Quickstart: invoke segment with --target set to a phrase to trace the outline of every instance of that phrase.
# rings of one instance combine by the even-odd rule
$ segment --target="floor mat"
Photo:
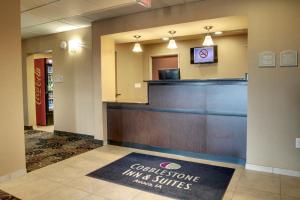
[[[178,199],[199,200],[221,200],[225,192],[234,173],[234,169],[179,160],[137,153],[132,153],[112,163],[89,174],[88,176],[99,179],[146,191],[169,197]]]

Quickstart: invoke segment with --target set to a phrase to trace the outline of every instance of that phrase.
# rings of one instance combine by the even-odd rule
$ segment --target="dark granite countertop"
[[[191,84],[200,83],[211,83],[224,84],[228,84],[233,83],[231,84],[242,83],[248,83],[248,80],[247,80],[243,78],[226,78],[222,79],[193,79],[175,80],[147,80],[143,81],[146,82],[150,84],[158,84],[156,85],[163,84],[184,84],[189,83],[187,84],[193,83]]]

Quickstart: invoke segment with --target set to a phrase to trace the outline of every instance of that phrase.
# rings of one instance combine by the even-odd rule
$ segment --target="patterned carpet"
[[[29,172],[46,166],[66,159],[71,157],[88,151],[102,146],[102,142],[94,139],[90,136],[80,135],[62,132],[56,132],[54,133],[32,130],[25,131],[26,149],[26,159],[27,171]]]
[[[0,190],[0,200],[21,200],[9,194],[5,193],[5,192]]]

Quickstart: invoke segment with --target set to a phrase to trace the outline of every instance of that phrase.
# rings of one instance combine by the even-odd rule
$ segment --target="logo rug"
[[[132,153],[112,163],[89,174],[88,176],[118,184],[169,197],[177,199],[196,200],[221,200],[225,192],[234,173],[234,169],[185,161],[161,157],[136,153]]]

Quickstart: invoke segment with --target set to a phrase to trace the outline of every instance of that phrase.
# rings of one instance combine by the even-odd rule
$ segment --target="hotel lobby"
[[[217,200],[300,200],[300,75],[298,54],[300,50],[300,0],[108,0],[12,0],[1,4],[0,23],[3,28],[1,32],[0,60],[1,88],[4,92],[1,96],[0,169],[0,200],[48,200],[52,199],[73,200],[145,200],[150,199]]]

